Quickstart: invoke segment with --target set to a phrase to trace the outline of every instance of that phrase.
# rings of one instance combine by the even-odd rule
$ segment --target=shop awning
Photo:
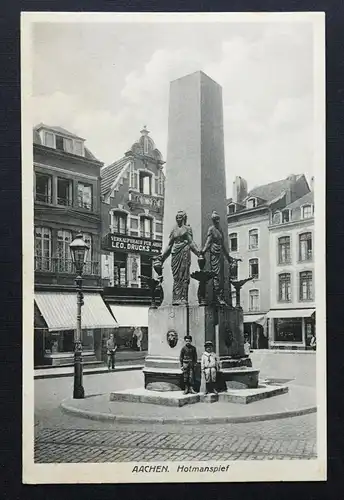
[[[294,318],[303,317],[301,318],[311,317],[312,315],[315,311],[315,309],[292,309],[290,310],[286,309],[284,310],[270,310],[267,315],[268,318]]]
[[[253,322],[260,323],[264,321],[265,315],[259,314],[257,315],[244,315],[244,323],[249,323]]]
[[[63,330],[76,329],[77,299],[76,293],[54,292],[35,292],[35,301],[50,331],[59,331]],[[100,294],[94,293],[88,293],[84,292],[84,304],[82,307],[82,329],[107,328],[114,328],[118,327],[117,323],[106,306]]]
[[[116,305],[110,305],[110,309],[116,320],[119,326],[128,327],[148,327],[148,316],[149,306],[130,305],[132,306]]]

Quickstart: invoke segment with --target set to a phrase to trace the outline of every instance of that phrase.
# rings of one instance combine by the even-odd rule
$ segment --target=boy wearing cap
[[[197,362],[197,353],[196,349],[192,344],[192,337],[187,334],[184,338],[185,344],[182,348],[180,354],[180,363],[182,370],[183,374],[184,386],[185,384],[184,394],[188,394],[190,392],[194,395],[196,392],[193,387],[194,383],[194,372],[195,366]]]
[[[217,394],[216,386],[217,372],[219,369],[219,362],[217,356],[213,350],[213,343],[210,341],[205,341],[205,351],[202,355],[201,360],[201,369],[204,374],[206,385],[206,389],[205,394],[212,392],[215,394]]]

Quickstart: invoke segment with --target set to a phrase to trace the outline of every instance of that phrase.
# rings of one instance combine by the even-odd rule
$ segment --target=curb
[[[258,421],[265,421],[300,416],[317,412],[317,406],[311,406],[299,409],[272,413],[233,417],[229,416],[219,417],[187,417],[181,418],[149,417],[118,415],[107,413],[95,412],[88,410],[84,410],[71,406],[66,402],[70,399],[61,401],[60,407],[65,413],[70,414],[91,420],[102,421],[108,421],[124,423],[148,423],[171,424],[177,423],[190,425],[195,424],[207,424],[230,423],[242,423]]]
[[[109,372],[107,368],[106,369],[102,368],[103,369],[85,370],[83,371],[83,375],[106,374],[111,373],[115,373],[124,371],[141,370],[144,368],[144,365],[131,365],[125,366],[117,366],[113,372]],[[55,378],[68,377],[73,377],[75,372],[71,371],[70,373],[47,373],[34,375],[34,380],[41,379]]]

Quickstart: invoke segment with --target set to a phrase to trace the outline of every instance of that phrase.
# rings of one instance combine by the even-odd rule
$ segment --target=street
[[[71,397],[73,384],[73,377],[35,380],[35,461],[40,463],[69,462],[151,461],[156,460],[222,460],[311,459],[316,457],[316,414],[257,422],[192,425],[104,422],[85,419],[63,413],[59,406],[63,399]],[[311,354],[280,354],[255,352],[251,354],[253,363],[260,368],[263,377],[291,381],[288,383],[314,387],[315,356]],[[143,382],[142,374],[138,371],[128,371],[84,376],[85,395],[106,393],[119,388],[135,388]]]

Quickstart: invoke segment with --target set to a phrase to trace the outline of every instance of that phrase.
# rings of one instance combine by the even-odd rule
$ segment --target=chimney
[[[236,176],[235,180],[233,183],[233,202],[238,203],[242,203],[242,201],[246,198],[247,194],[247,181],[241,177],[240,176]]]

